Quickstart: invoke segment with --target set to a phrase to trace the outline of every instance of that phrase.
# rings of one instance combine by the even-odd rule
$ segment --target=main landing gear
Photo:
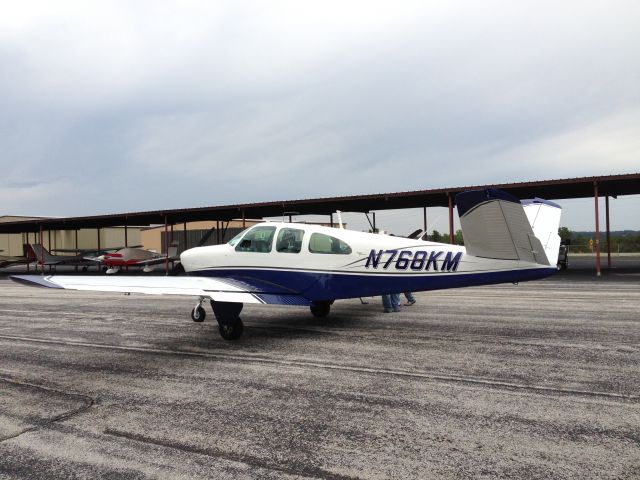
[[[330,312],[330,308],[334,301],[314,301],[310,307],[311,312],[314,317],[320,318],[324,318],[328,316]]]
[[[240,338],[243,332],[243,323],[239,316],[243,307],[243,303],[231,302],[216,302],[212,300],[210,301],[215,316],[219,326],[219,334],[226,340],[236,340]],[[191,317],[194,322],[202,322],[206,317],[206,312],[202,305],[207,298],[201,297],[197,304],[191,312]]]

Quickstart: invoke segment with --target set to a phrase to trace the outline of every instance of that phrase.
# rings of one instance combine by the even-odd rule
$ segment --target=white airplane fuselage
[[[277,294],[300,295],[311,301],[323,301],[409,291],[419,291],[495,283],[515,282],[545,277],[556,271],[555,266],[527,262],[476,257],[467,254],[465,247],[398,237],[318,226],[267,222],[247,230],[237,243],[193,248],[182,253],[181,262],[188,275],[232,279],[236,284],[250,291]],[[258,226],[268,233],[271,229],[269,241],[259,251],[243,250],[242,239]],[[299,231],[301,242],[293,251],[277,251],[278,239],[283,232],[294,229]],[[346,248],[319,253],[317,247],[314,254],[314,240],[326,237],[339,240]]]

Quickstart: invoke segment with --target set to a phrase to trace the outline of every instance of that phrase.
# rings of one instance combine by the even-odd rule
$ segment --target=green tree
[[[566,227],[560,227],[558,230],[558,234],[563,241],[572,239],[572,232]]]
[[[431,235],[431,239],[432,241],[441,243],[443,241],[442,234],[440,234],[440,232],[436,230],[433,230],[433,234]]]
[[[454,243],[457,245],[464,245],[463,233],[461,229],[459,229],[455,232],[454,237]]]

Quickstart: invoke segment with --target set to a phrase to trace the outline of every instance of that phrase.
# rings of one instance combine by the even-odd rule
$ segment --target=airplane
[[[9,256],[0,254],[0,268],[5,268],[14,265],[27,264],[34,260],[27,257]],[[0,250],[1,253],[5,250]]]
[[[99,262],[105,267],[107,267],[106,274],[112,274],[118,273],[123,266],[142,266],[145,274],[153,270],[152,266],[163,263],[167,261],[174,262],[178,260],[177,251],[177,245],[169,246],[167,254],[159,254],[155,252],[136,247],[125,247],[113,252],[108,252],[96,257],[85,257],[86,259]]]
[[[485,189],[458,193],[456,200],[465,245],[461,246],[306,224],[263,222],[240,233],[226,244],[196,247],[183,252],[180,257],[186,275],[181,277],[15,276],[10,277],[15,281],[58,289],[197,296],[198,300],[191,312],[192,321],[202,322],[206,315],[203,305],[209,299],[222,338],[235,341],[243,334],[243,323],[240,316],[244,303],[306,306],[315,317],[327,317],[334,300],[372,296],[407,291],[423,291],[499,283],[515,283],[543,278],[555,274],[560,242],[558,231],[561,207],[555,203],[540,199],[522,201],[501,190]]]
[[[39,243],[33,244],[26,244],[28,257],[36,259],[38,264],[44,266],[56,266],[60,265],[81,266],[86,271],[89,266],[96,266],[100,263],[86,258],[83,254],[73,256],[69,255],[53,255]]]
[[[74,253],[78,255],[87,256],[94,256],[99,255],[110,252],[114,252],[123,248],[127,248],[127,246],[118,246],[116,247],[110,247],[99,249],[89,248],[91,249],[69,248],[70,249],[59,248],[51,249],[50,252],[52,253],[56,252],[67,253]],[[143,245],[133,245],[135,246],[130,246],[130,248],[141,248]]]

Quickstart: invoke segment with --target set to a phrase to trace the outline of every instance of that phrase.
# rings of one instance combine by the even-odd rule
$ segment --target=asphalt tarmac
[[[328,479],[535,478],[640,478],[640,273],[600,278],[573,273],[537,282],[417,293],[417,303],[397,313],[383,313],[380,298],[335,302],[329,319],[314,319],[305,308],[244,306],[245,333],[235,344],[220,339],[210,308],[205,323],[193,323],[188,316],[194,299],[59,291],[28,287],[0,278],[0,479],[264,478],[324,478]]]

